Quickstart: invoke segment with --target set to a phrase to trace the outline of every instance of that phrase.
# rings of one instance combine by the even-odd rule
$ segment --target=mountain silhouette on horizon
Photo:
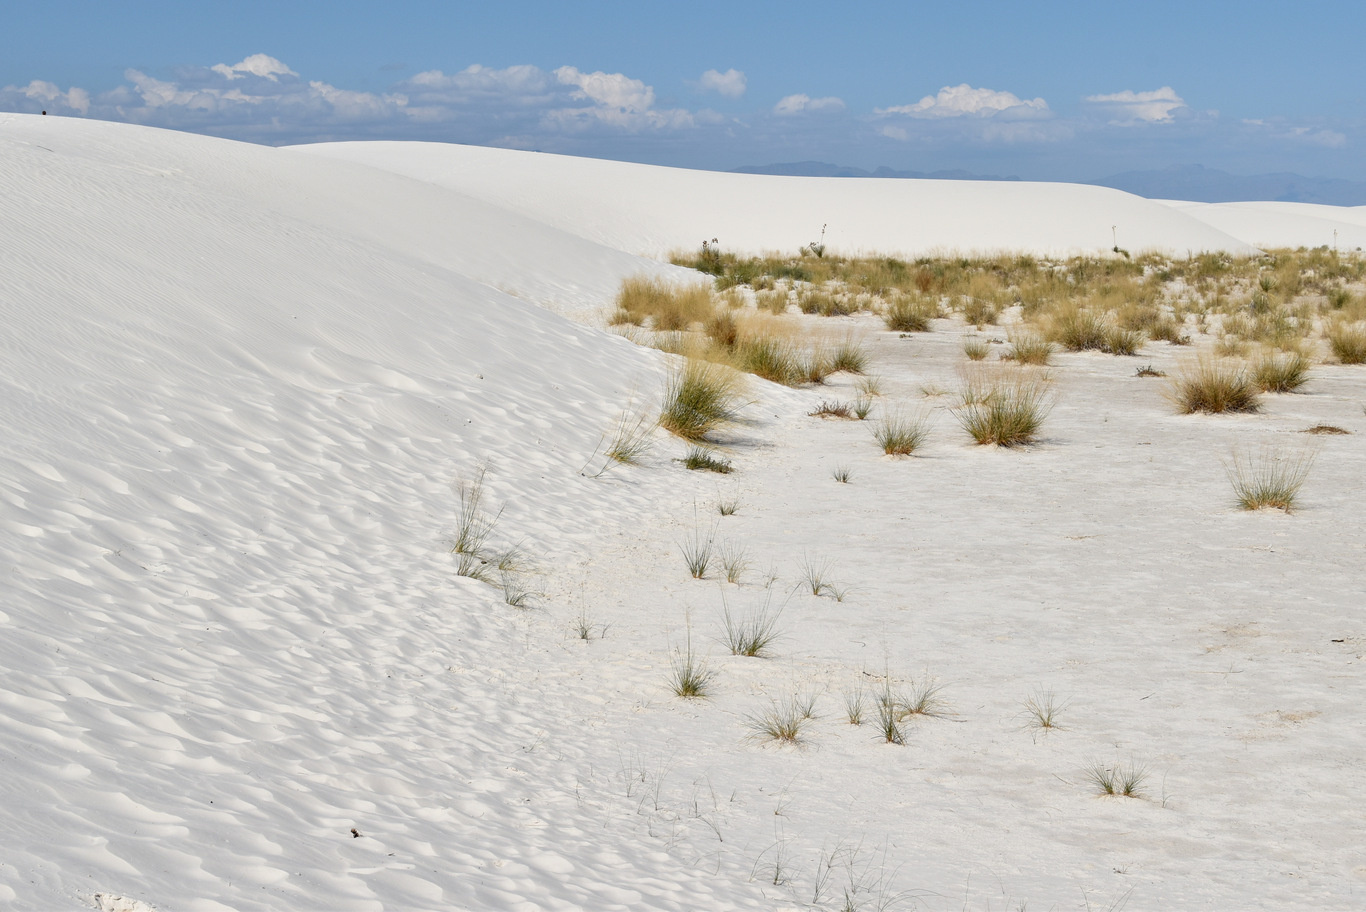
[[[1347,206],[1366,206],[1366,182],[1334,178],[1316,178],[1289,172],[1238,175],[1192,163],[1153,170],[1131,171],[1091,180],[1071,181],[1075,183],[1109,187],[1151,199],[1167,199],[1200,202],[1278,201]],[[817,161],[795,162],[745,166],[733,169],[733,173],[821,177],[1007,181],[1019,181],[1020,177],[977,174],[960,169],[925,172],[892,169],[886,166],[871,170]]]

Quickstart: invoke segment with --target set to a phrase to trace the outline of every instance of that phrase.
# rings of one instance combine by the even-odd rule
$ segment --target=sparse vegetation
[[[991,354],[991,343],[983,336],[976,336],[968,335],[963,337],[963,353],[969,361],[984,361],[987,355]]]
[[[1239,504],[1243,509],[1250,510],[1273,508],[1289,513],[1293,510],[1299,493],[1317,455],[1317,450],[1306,448],[1297,453],[1271,448],[1265,448],[1255,455],[1235,454],[1225,467]]]
[[[708,471],[720,474],[730,474],[734,469],[732,463],[716,451],[706,447],[695,445],[689,448],[682,461],[687,469],[697,471]]]
[[[777,626],[782,609],[773,610],[771,601],[772,595],[770,590],[767,600],[758,610],[740,617],[734,616],[723,596],[724,644],[732,655],[761,658],[769,656],[771,647],[779,636]]]
[[[1334,356],[1343,364],[1359,364],[1366,363],[1366,323],[1336,319],[1329,324],[1325,334]]]
[[[670,671],[667,681],[670,690],[677,696],[684,698],[705,698],[709,693],[715,674],[704,661],[696,656],[691,645],[691,631],[689,627],[685,642],[685,647],[681,649],[675,648],[670,657]]]
[[[741,406],[739,377],[729,368],[689,358],[672,373],[667,385],[659,424],[672,433],[687,440],[696,442],[704,440],[711,434],[735,420]]]
[[[852,471],[847,465],[838,465],[833,471],[833,476],[836,481],[843,484],[849,484],[852,478]]]
[[[1286,393],[1295,391],[1307,382],[1310,363],[1305,355],[1297,351],[1288,351],[1282,352],[1266,351],[1252,365],[1253,380],[1261,391],[1271,393]]]
[[[961,406],[953,410],[954,416],[977,444],[1010,447],[1024,446],[1036,440],[1054,400],[1047,375],[1031,375],[1019,374],[982,378],[982,387],[969,389],[966,383]]]
[[[610,322],[616,324],[647,325],[656,331],[674,331],[685,330],[712,317],[715,307],[711,292],[703,284],[679,285],[657,277],[637,276],[625,280],[616,298],[616,309]]]
[[[1181,412],[1187,414],[1195,413],[1254,412],[1260,408],[1259,390],[1247,366],[1242,362],[1201,357],[1187,364],[1173,380],[1170,393],[1172,400]]]
[[[803,743],[803,730],[811,718],[802,711],[796,696],[780,702],[772,700],[767,708],[760,712],[746,717],[746,723],[756,739],[776,741],[782,744],[797,745]]]
[[[715,525],[704,533],[696,527],[688,538],[678,545],[688,570],[694,579],[704,579],[712,561],[715,538]]]
[[[450,549],[456,556],[456,574],[484,582],[493,582],[493,574],[498,568],[496,562],[491,562],[486,548],[488,540],[501,516],[502,510],[490,517],[483,509],[484,483],[487,465],[479,465],[473,478],[457,482],[459,505],[456,532]]]
[[[922,447],[929,434],[930,426],[930,418],[924,414],[909,416],[893,411],[875,424],[873,431],[874,439],[887,456],[909,456]]]
[[[1085,771],[1085,777],[1098,794],[1136,798],[1145,798],[1147,793],[1145,785],[1149,774],[1146,767],[1131,762],[1127,764],[1121,763],[1107,764],[1096,762]]]
[[[1026,719],[1026,726],[1031,729],[1045,733],[1060,729],[1059,716],[1065,705],[1059,703],[1054,693],[1050,690],[1041,690],[1033,693],[1023,701],[1023,709]]]
[[[726,581],[737,585],[750,566],[748,551],[743,545],[728,541],[722,543],[717,550],[717,557],[721,565]]]
[[[1024,365],[1045,366],[1049,364],[1053,351],[1053,344],[1042,336],[1033,332],[1021,332],[1012,335],[1010,351],[1004,357],[1018,364]]]

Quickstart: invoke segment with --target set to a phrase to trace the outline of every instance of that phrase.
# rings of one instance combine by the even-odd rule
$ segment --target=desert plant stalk
[[[743,545],[728,541],[722,543],[717,549],[717,556],[723,570],[726,581],[733,584],[738,584],[745,573],[750,567],[749,555],[748,551]]]

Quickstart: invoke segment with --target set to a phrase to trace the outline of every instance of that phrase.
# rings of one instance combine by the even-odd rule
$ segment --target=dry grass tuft
[[[611,319],[614,324],[627,323],[643,327],[648,321],[656,331],[674,331],[685,330],[698,323],[704,323],[713,317],[715,306],[711,291],[704,284],[679,285],[657,277],[637,276],[624,280],[616,298],[616,309]]]
[[[1108,765],[1097,762],[1085,771],[1086,778],[1092,785],[1098,794],[1121,797],[1144,798],[1148,792],[1145,786],[1149,774],[1146,767],[1132,763],[1127,764],[1119,763]]]
[[[874,424],[873,435],[875,440],[887,456],[910,456],[922,447],[929,434],[931,423],[929,416],[923,413],[911,417],[895,411]]]
[[[1022,365],[1047,366],[1053,353],[1053,344],[1043,337],[1035,333],[1024,332],[1016,334],[1011,337],[1011,350],[1002,357]]]
[[[979,362],[984,360],[990,352],[990,341],[981,336],[965,335],[962,342],[962,349],[964,354],[970,361]]]
[[[726,367],[693,359],[689,359],[672,373],[667,385],[659,425],[675,435],[691,441],[702,441],[710,434],[735,420],[741,406],[741,385],[739,376]]]
[[[1224,467],[1235,492],[1238,504],[1246,511],[1267,508],[1280,509],[1288,514],[1293,510],[1299,493],[1317,455],[1317,450],[1308,447],[1296,454],[1272,448],[1264,448],[1255,456],[1236,453]]]
[[[1340,427],[1332,425],[1321,424],[1305,429],[1303,433],[1315,435],[1349,435],[1351,432]]]
[[[969,377],[963,393],[963,404],[952,411],[959,422],[977,444],[1013,447],[1029,444],[1037,439],[1044,420],[1053,407],[1055,399],[1047,374],[1037,375],[1016,374],[998,376],[991,380],[985,375]]]
[[[1359,364],[1366,363],[1366,324],[1335,319],[1327,328],[1325,334],[1335,357],[1343,364]]]
[[[1268,393],[1283,393],[1292,392],[1307,383],[1310,361],[1305,355],[1297,351],[1278,352],[1266,351],[1252,364],[1252,377],[1259,389]]]
[[[1171,382],[1169,396],[1182,414],[1197,413],[1254,412],[1260,409],[1259,389],[1246,363],[1202,357],[1187,364]]]

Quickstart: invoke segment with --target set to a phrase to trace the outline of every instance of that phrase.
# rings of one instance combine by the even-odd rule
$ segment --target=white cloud
[[[699,85],[704,90],[715,91],[724,96],[731,97],[740,97],[745,93],[747,86],[747,78],[743,72],[730,68],[724,74],[714,69],[709,69],[702,74]]]
[[[965,83],[960,85],[943,87],[936,95],[926,96],[915,104],[876,109],[875,113],[881,115],[897,114],[920,118],[993,117],[1001,115],[1020,117],[1033,117],[1048,116],[1051,111],[1043,98],[1024,100],[1009,92],[972,87]]]
[[[230,66],[223,64],[216,64],[211,69],[230,80],[244,78],[245,75],[253,75],[275,81],[282,75],[297,76],[299,75],[279,60],[262,53],[249,56],[237,64]]]
[[[845,110],[845,104],[842,99],[835,97],[812,98],[804,94],[794,94],[782,98],[775,106],[773,110],[775,114],[782,116],[790,116],[805,113],[829,113]]]
[[[1147,123],[1168,123],[1173,121],[1173,112],[1187,108],[1186,103],[1171,87],[1165,86],[1154,91],[1136,92],[1129,90],[1116,93],[1086,96],[1083,100],[1109,113],[1111,124],[1125,126]]]
[[[56,110],[64,109],[83,115],[89,112],[91,101],[89,94],[86,90],[74,86],[64,93],[54,83],[34,79],[25,87],[7,86],[0,90],[0,100],[7,95],[19,97],[43,104]]]

